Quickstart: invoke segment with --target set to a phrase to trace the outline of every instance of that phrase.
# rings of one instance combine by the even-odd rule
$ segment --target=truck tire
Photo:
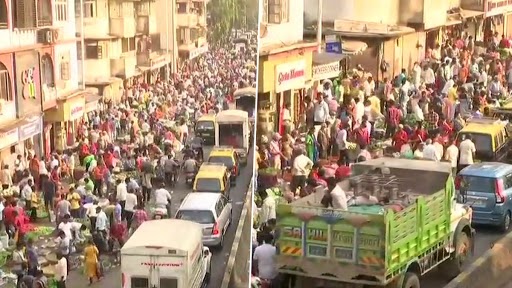
[[[417,274],[411,272],[407,272],[404,277],[403,283],[401,287],[399,288],[420,288],[420,282],[419,278]]]
[[[460,231],[455,246],[455,256],[452,258],[447,260],[441,264],[441,270],[444,275],[450,280],[456,277],[463,271],[463,267],[468,257],[471,250],[471,241],[469,235],[462,231]]]

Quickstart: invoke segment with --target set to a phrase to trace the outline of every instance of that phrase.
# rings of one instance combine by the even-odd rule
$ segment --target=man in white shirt
[[[297,156],[294,160],[292,164],[292,179],[290,185],[291,191],[297,195],[298,191],[296,190],[300,187],[301,189],[305,188],[306,179],[310,171],[314,164],[310,158],[305,155],[305,151],[302,151],[301,155]]]
[[[425,146],[423,152],[423,158],[426,159],[434,161],[439,161],[438,154],[436,147],[433,144],[431,139],[427,139],[425,143]]]
[[[315,104],[314,109],[314,125],[320,125],[324,123],[326,123],[325,122],[329,116],[329,108],[327,103],[324,99],[323,96],[319,101],[319,102]]]
[[[263,202],[259,214],[259,219],[260,223],[259,224],[261,225],[265,223],[269,220],[272,219],[276,219],[276,205],[275,200],[273,197],[269,196],[267,192],[264,190],[260,191],[259,192],[260,196]]]
[[[336,136],[336,141],[339,151],[339,158],[342,164],[347,165],[348,165],[348,160],[347,145],[347,141],[348,133],[345,127],[341,126]]]
[[[263,244],[255,248],[253,256],[253,265],[257,270],[255,274],[262,279],[272,282],[272,287],[279,287],[278,283],[274,283],[278,275],[277,269],[276,258],[276,247],[271,244],[273,240],[273,236],[269,233],[263,235]]]
[[[135,210],[135,208],[138,204],[137,196],[135,195],[134,190],[129,190],[127,195],[126,198],[126,202],[124,212],[125,210],[125,215],[127,223],[127,229],[130,229],[134,214]]]
[[[117,183],[116,192],[116,198],[118,201],[122,209],[121,214],[121,220],[125,221],[126,217],[125,208],[127,196],[128,192],[127,185],[124,180],[118,179],[117,178],[116,185]]]
[[[97,213],[95,229],[99,232],[103,234],[103,235],[105,238],[107,234],[107,230],[109,226],[108,222],[109,224],[108,218],[106,214],[102,209],[100,206],[96,207],[96,213]]]
[[[65,288],[66,286],[66,281],[68,273],[68,267],[67,260],[61,253],[57,253],[56,255],[57,259],[58,260],[56,265],[55,266],[55,271],[54,278],[57,282],[57,287],[60,288]]]
[[[430,66],[425,66],[421,74],[421,77],[427,88],[432,88],[435,82],[435,74],[433,70]]]
[[[467,135],[464,140],[460,143],[459,148],[460,156],[459,163],[459,167],[458,171],[459,171],[468,166],[474,164],[474,158],[476,150],[476,148],[471,135]]]
[[[167,209],[167,215],[169,216],[171,215],[170,206],[171,201],[172,197],[170,192],[164,188],[165,184],[162,183],[162,187],[158,189],[154,192],[155,201],[155,207],[161,209]]]
[[[449,147],[446,150],[446,154],[445,152],[444,159],[449,162],[450,162],[452,169],[452,173],[454,177],[457,173],[457,164],[459,154],[459,150],[457,146],[455,145],[455,141],[451,138]]]

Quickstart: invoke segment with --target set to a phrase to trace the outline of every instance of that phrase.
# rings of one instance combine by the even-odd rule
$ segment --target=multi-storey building
[[[17,155],[26,155],[27,151],[33,150],[38,154],[42,153],[43,143],[41,134],[43,130],[42,111],[42,101],[55,96],[45,94],[43,99],[42,86],[49,87],[52,91],[54,84],[54,61],[53,45],[59,38],[45,38],[47,28],[52,28],[52,2],[48,0],[6,0],[0,2],[0,37],[3,39],[0,44],[0,153],[2,164],[11,164]]]
[[[109,100],[118,100],[123,83],[129,86],[135,81],[153,82],[169,63],[171,59],[170,54],[160,49],[160,36],[156,27],[156,17],[157,11],[155,3],[151,1],[83,0],[83,12],[77,7],[76,12],[77,30],[84,35],[84,51],[81,51],[81,45],[79,45],[79,67],[84,63],[85,82],[87,86],[98,88],[101,94]],[[82,54],[85,59],[81,59]]]
[[[208,44],[206,39],[207,15],[206,10],[207,0],[176,0],[176,38],[180,59],[183,60],[187,59],[190,60],[208,51]]]
[[[302,104],[306,93],[306,89],[312,77],[312,63],[313,53],[317,48],[317,44],[303,41],[303,16],[304,10],[303,1],[283,0],[261,0],[262,10],[260,30],[258,80],[258,107],[265,112],[258,113],[263,118],[273,118],[265,121],[274,123],[281,133],[284,106],[289,105],[292,123],[296,123],[303,109]],[[263,116],[266,112],[270,113],[279,111],[272,116]]]

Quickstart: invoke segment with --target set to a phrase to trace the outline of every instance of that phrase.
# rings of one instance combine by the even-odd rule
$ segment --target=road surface
[[[488,228],[480,227],[476,227],[475,243],[475,247],[474,254],[471,258],[468,264],[484,254],[486,250],[490,248],[492,244],[498,241],[498,240],[506,234],[504,234],[492,229]],[[434,270],[429,273],[427,273],[422,281],[422,287],[429,288],[440,288],[449,282],[442,278],[441,274]],[[511,286],[506,288],[512,288],[512,284]]]
[[[240,176],[238,178],[236,187],[232,187],[230,195],[233,203],[233,223],[229,228],[225,237],[224,247],[220,250],[212,249],[212,272],[210,284],[207,288],[218,288],[220,287],[231,248],[242,209],[246,194],[252,174],[252,153],[250,153],[248,158],[249,160],[248,165],[242,169]],[[71,272],[67,282],[67,287],[79,288],[94,287],[98,287],[121,288],[121,274],[119,266],[106,274],[104,278],[100,281],[91,286],[88,285],[88,281],[85,276],[75,271]],[[184,177],[181,177],[180,182],[174,189],[172,207],[173,214],[178,208],[183,198],[191,191],[184,183]],[[211,150],[211,146],[205,148],[205,160]]]

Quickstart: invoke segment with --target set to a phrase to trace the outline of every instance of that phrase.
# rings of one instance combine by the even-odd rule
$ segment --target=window
[[[468,191],[476,192],[480,192],[495,193],[495,185],[496,179],[492,178],[475,176],[467,176],[463,175],[461,181],[463,187]]]
[[[216,203],[216,207],[215,208],[217,217],[221,217],[219,216],[221,215],[224,208],[224,206],[220,201]]]
[[[235,164],[232,157],[228,156],[210,156],[207,162],[212,163],[224,164],[228,169],[232,169],[233,168]]]
[[[276,24],[285,23],[289,21],[289,0],[263,0],[263,22],[268,23]]]
[[[131,288],[145,288],[149,287],[149,282],[148,278],[138,277],[131,277]]]
[[[8,27],[8,15],[6,3],[4,1],[0,1],[0,29],[7,29]]]
[[[199,30],[194,28],[190,29],[190,38],[191,42],[195,42],[200,36]]]
[[[85,45],[85,58],[88,59],[103,59],[103,48],[99,43],[98,41],[93,41],[91,42],[86,42]]]
[[[86,18],[92,18],[96,17],[96,4],[95,0],[83,0],[83,17]]]
[[[221,180],[216,178],[196,178],[195,188],[196,192],[221,192],[222,190],[221,184]]]
[[[176,215],[176,219],[186,220],[194,222],[201,224],[210,224],[215,223],[215,218],[212,212],[207,210],[179,210]]]
[[[160,287],[173,288],[177,288],[178,286],[178,280],[174,278],[160,278]]]
[[[135,37],[131,37],[129,38],[122,38],[122,53],[126,53],[131,51],[135,51],[136,50],[135,43]]]
[[[178,14],[186,14],[187,12],[187,3],[177,3],[177,8]]]
[[[61,55],[59,71],[60,73],[60,80],[70,80],[70,54],[69,52],[62,56]]]
[[[179,37],[177,43],[178,41],[178,45],[185,44],[186,42],[186,29],[184,28],[179,28]]]
[[[41,78],[42,84],[46,84],[47,87],[53,87],[54,85],[54,74],[53,63],[51,58],[48,54],[44,54],[41,58]]]
[[[59,21],[67,21],[68,19],[68,13],[67,0],[55,0],[55,9],[56,20]]]
[[[9,73],[5,66],[4,65],[0,63],[0,96],[2,100],[9,101],[13,101],[13,97],[11,89],[11,85]]]
[[[51,0],[37,0],[37,26],[40,27],[51,26],[52,24],[52,7]]]
[[[36,20],[36,10],[35,1],[31,0],[11,0],[11,9],[13,25],[14,28],[24,29],[25,28],[36,28],[37,21]]]
[[[193,7],[195,11],[195,13],[197,13],[199,15],[203,15],[204,9],[204,3],[200,2],[195,2],[193,3]]]
[[[140,3],[135,3],[135,10],[137,15],[140,16],[149,16],[149,11],[150,9],[149,4],[151,2],[144,2]]]

